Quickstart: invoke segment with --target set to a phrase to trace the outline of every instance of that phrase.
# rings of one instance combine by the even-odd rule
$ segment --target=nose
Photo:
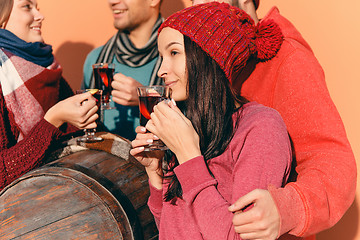
[[[120,0],[108,0],[109,5],[114,5],[120,2]]]
[[[159,69],[157,73],[157,76],[161,78],[164,78],[167,74],[167,72],[165,66],[164,61],[162,61]]]
[[[34,20],[37,21],[38,21],[42,22],[45,18],[43,14],[40,14],[42,13],[38,10],[35,10]]]

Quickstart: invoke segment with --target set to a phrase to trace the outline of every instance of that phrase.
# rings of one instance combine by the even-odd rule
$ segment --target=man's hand
[[[234,212],[233,221],[235,232],[239,233],[242,239],[274,240],[278,237],[279,232],[280,228],[280,217],[277,208],[273,199],[270,193],[266,190],[256,189],[245,195],[237,200],[234,204],[229,207],[229,211]],[[252,204],[254,205],[247,211],[243,211],[243,209]]]
[[[137,92],[137,87],[142,86],[142,84],[141,84],[132,78],[124,75],[120,73],[116,73],[114,77],[112,84],[111,84],[113,89],[112,94],[112,99],[115,103],[126,106],[137,106],[139,103]]]

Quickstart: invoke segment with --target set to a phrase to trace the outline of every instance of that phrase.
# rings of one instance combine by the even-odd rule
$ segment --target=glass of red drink
[[[111,84],[113,80],[113,77],[115,68],[115,64],[111,63],[97,63],[92,65],[94,78],[94,83],[95,83],[94,87],[103,91],[102,96],[102,109],[113,109],[115,108],[110,106],[110,101],[111,91],[112,89]]]
[[[153,86],[143,86],[137,88],[139,98],[140,120],[140,125],[145,126],[148,120],[151,118],[150,115],[153,111],[154,106],[160,102],[164,100],[170,100],[171,94],[171,89],[167,86],[163,86],[155,85]],[[168,149],[163,142],[159,140],[155,140],[153,143],[146,146],[144,151],[161,150],[166,150]]]
[[[96,103],[98,107],[98,109],[97,113],[99,116],[99,117],[96,121],[97,124],[99,124],[101,115],[101,108],[102,94],[102,90],[96,89],[88,89],[84,90],[78,90],[77,89],[76,94],[79,94],[90,91],[92,95],[96,100]],[[84,129],[84,136],[81,137],[77,139],[77,141],[84,142],[96,142],[104,140],[100,137],[95,135],[96,131],[96,128],[92,128],[94,129]]]

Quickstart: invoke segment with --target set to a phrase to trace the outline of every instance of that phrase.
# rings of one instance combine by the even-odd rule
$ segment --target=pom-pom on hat
[[[255,57],[260,61],[265,61],[274,57],[280,48],[283,41],[283,36],[280,29],[274,21],[260,22],[256,27],[251,17],[242,10],[225,3],[210,2],[189,7],[175,13],[166,19],[159,29],[159,34],[163,28],[168,27],[175,29],[187,36],[198,45],[212,58],[216,61],[229,79],[230,83],[240,70],[244,67],[251,56]]]

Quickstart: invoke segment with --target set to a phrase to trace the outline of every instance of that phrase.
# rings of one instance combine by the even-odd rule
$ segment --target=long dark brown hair
[[[186,36],[184,36],[184,41],[186,61],[186,68],[188,79],[188,85],[187,87],[188,97],[181,107],[187,118],[192,122],[193,126],[200,138],[200,150],[206,162],[211,159],[222,154],[229,144],[233,136],[234,128],[232,117],[236,109],[235,102],[239,103],[240,107],[248,101],[235,93],[231,87],[230,83],[225,74],[218,64],[199,47],[196,43],[192,41]],[[182,197],[182,192],[181,185],[172,170],[179,165],[175,155],[167,154],[165,158],[166,167],[165,172],[172,172],[169,177],[169,186],[165,196],[165,201],[171,201],[175,203],[177,197]]]
[[[0,3],[0,28],[1,28],[5,27],[5,25],[7,21],[8,20],[12,10],[13,4],[13,0],[1,0]]]

